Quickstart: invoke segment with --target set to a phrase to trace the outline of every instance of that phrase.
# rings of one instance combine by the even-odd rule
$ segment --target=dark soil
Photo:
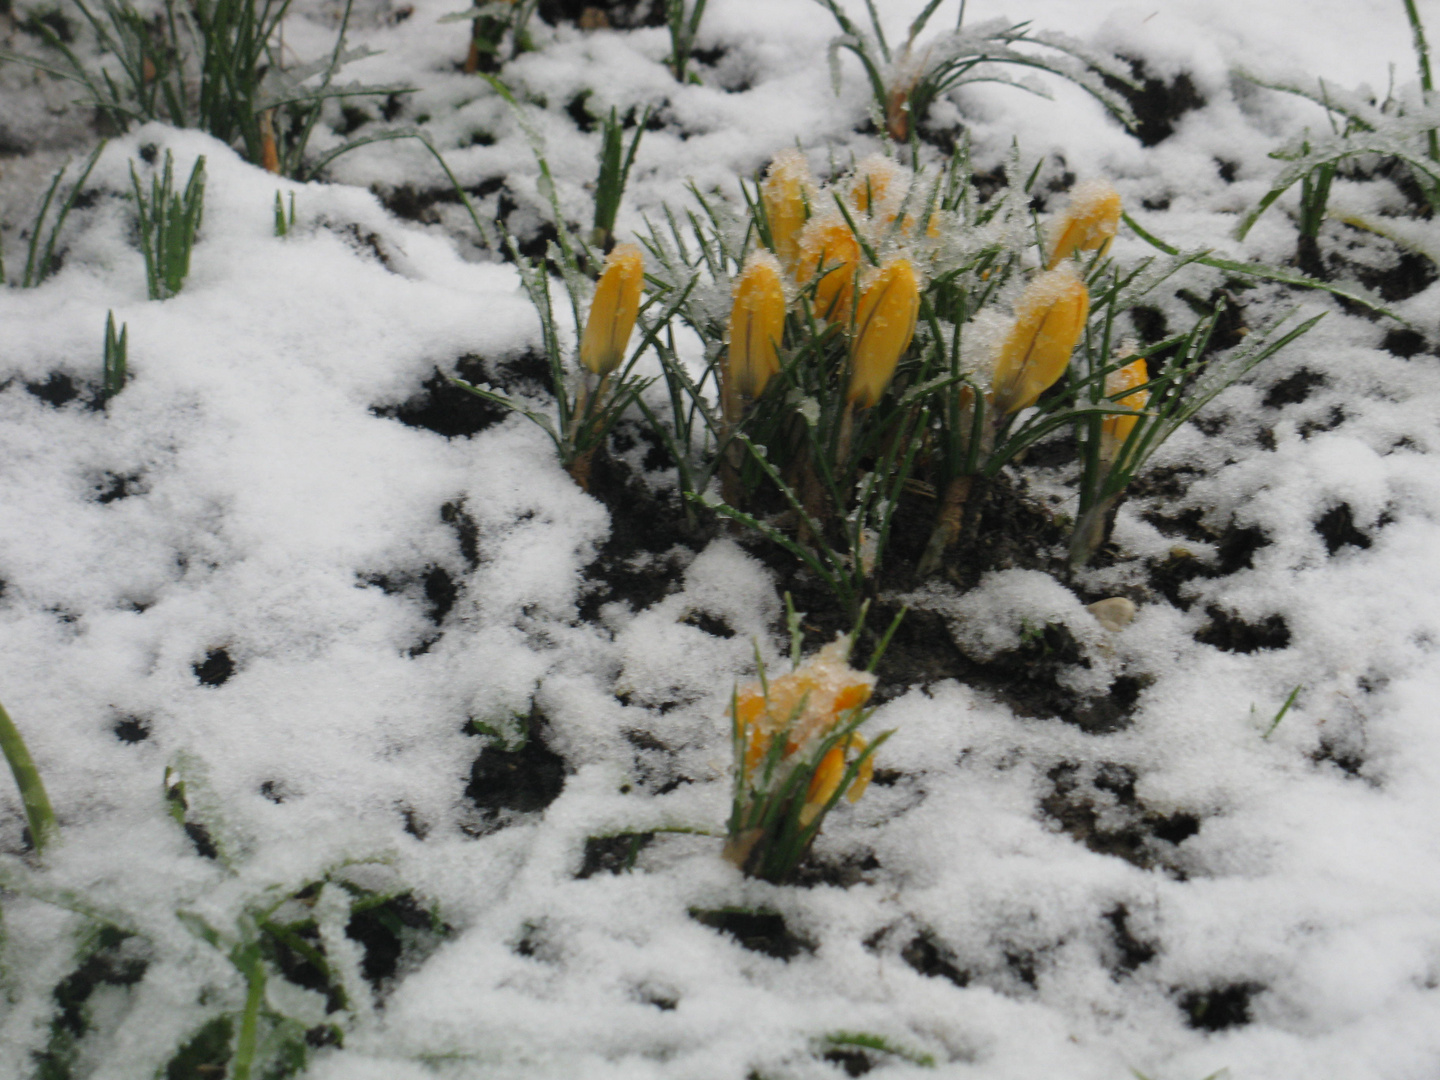
[[[783,960],[788,960],[804,952],[814,952],[816,945],[789,930],[782,915],[771,911],[730,908],[712,910],[690,909],[689,915],[702,924],[733,937],[744,948]]]
[[[666,11],[663,0],[540,0],[538,10],[539,16],[552,25],[570,23],[593,29],[611,28],[624,29],[643,27],[660,27],[666,25]]]
[[[1251,1022],[1251,1002],[1256,995],[1267,989],[1264,985],[1252,982],[1240,982],[1202,991],[1179,991],[1178,1003],[1190,1027],[1207,1032],[1215,1032],[1246,1025]]]
[[[462,587],[445,567],[433,563],[420,568],[358,574],[362,586],[378,588],[388,595],[404,597],[420,606],[428,621],[436,628],[435,632],[424,635],[406,650],[411,657],[425,654],[440,640],[446,619],[461,595]]]
[[[396,975],[406,951],[416,940],[436,940],[444,928],[438,927],[429,910],[422,906],[411,892],[388,898],[378,905],[366,907],[353,914],[346,927],[346,936],[363,948],[361,973],[378,990]]]
[[[1229,576],[1241,570],[1252,568],[1255,554],[1271,542],[1264,532],[1252,526],[1242,527],[1232,523],[1216,531],[1206,525],[1199,510],[1188,510],[1170,518],[1155,511],[1147,512],[1143,518],[1164,534],[1197,543],[1214,543],[1218,549],[1213,560],[1202,559],[1180,544],[1173,548],[1168,558],[1150,568],[1150,584],[1152,589],[1179,609],[1188,611],[1195,599],[1186,593],[1187,584],[1198,579],[1210,580]],[[1166,494],[1167,476],[1156,475],[1140,479],[1133,487],[1144,494]]]
[[[858,1077],[869,1073],[875,1066],[870,1054],[863,1050],[837,1047],[826,1051],[821,1055],[821,1059],[840,1068],[848,1077]]]
[[[1127,58],[1133,78],[1142,84],[1139,91],[1115,79],[1105,78],[1106,85],[1126,99],[1137,119],[1136,135],[1143,146],[1150,147],[1158,144],[1173,134],[1176,122],[1187,112],[1203,107],[1205,103],[1188,74],[1182,72],[1168,83],[1150,75],[1143,59]]]
[[[1370,536],[1356,527],[1353,517],[1353,511],[1348,504],[1342,503],[1328,510],[1315,523],[1315,530],[1323,538],[1329,555],[1336,555],[1342,547],[1350,546],[1359,549],[1368,549],[1372,542]]]
[[[1272,385],[1262,400],[1262,405],[1267,408],[1277,409],[1304,402],[1315,389],[1329,385],[1325,377],[1302,367],[1290,375]]]
[[[142,473],[116,474],[108,471],[96,486],[95,502],[102,504],[107,504],[127,498],[148,493],[148,489],[144,484],[144,478]]]
[[[474,762],[464,795],[481,811],[483,820],[490,825],[502,824],[510,815],[541,812],[558,797],[564,785],[567,770],[564,760],[546,745],[547,724],[542,714],[533,711],[528,721],[525,741],[517,748],[510,749],[493,742],[484,747]]]
[[[1410,328],[1397,328],[1388,330],[1380,346],[1399,358],[1409,358],[1431,349],[1430,344],[1422,334]]]
[[[225,646],[208,651],[203,661],[193,664],[192,669],[196,677],[203,686],[219,687],[229,680],[235,673],[236,665]]]
[[[414,394],[399,404],[371,406],[372,415],[395,419],[408,426],[428,430],[447,438],[468,437],[485,430],[504,419],[509,414],[507,409],[455,385],[438,366]],[[478,357],[465,356],[456,361],[455,376],[469,383],[483,385],[491,380],[484,362]]]
[[[582,621],[595,621],[602,606],[615,601],[625,601],[636,611],[644,610],[679,588],[678,560],[684,557],[684,549],[699,550],[713,533],[707,527],[692,531],[685,525],[685,512],[675,495],[659,494],[614,453],[602,453],[595,457],[590,478],[590,493],[609,509],[612,529],[595,562],[586,570],[586,591],[578,613]],[[638,428],[624,425],[616,433],[614,447],[619,454],[649,436]],[[661,453],[653,447],[649,459]]]
[[[1054,767],[1046,774],[1052,790],[1040,800],[1041,811],[1063,831],[1096,853],[1121,858],[1143,869],[1162,869],[1177,877],[1183,877],[1176,864],[1177,846],[1200,830],[1201,821],[1189,813],[1160,814],[1147,808],[1136,796],[1137,773],[1128,766],[1119,763],[1083,764],[1065,762]]]
[[[142,742],[149,738],[151,733],[151,727],[149,721],[136,716],[125,716],[116,721],[112,730],[117,739],[124,743],[133,744]]]
[[[632,870],[638,855],[654,838],[654,833],[623,833],[617,835],[587,838],[585,845],[581,868],[575,876],[579,879],[585,879],[600,873],[620,874]]]
[[[1112,939],[1117,951],[1117,958],[1111,970],[1112,977],[1118,980],[1129,975],[1158,955],[1157,946],[1137,938],[1133,933],[1129,924],[1130,913],[1126,905],[1121,902],[1104,916],[1112,929]]]
[[[911,940],[900,952],[901,959],[917,972],[928,977],[945,978],[958,987],[963,988],[969,986],[971,979],[970,974],[956,966],[954,956],[928,931],[924,931]]]
[[[1198,642],[1211,645],[1224,651],[1244,653],[1287,648],[1291,638],[1288,626],[1280,614],[1272,614],[1256,623],[1245,622],[1237,615],[1212,604],[1205,610],[1210,621],[1194,635]]]
[[[1342,268],[1346,267],[1368,288],[1379,293],[1382,299],[1391,303],[1405,300],[1423,291],[1437,280],[1437,267],[1426,258],[1411,251],[1400,251],[1394,265],[1387,269],[1378,269],[1361,265],[1351,265],[1332,255],[1331,263]]]

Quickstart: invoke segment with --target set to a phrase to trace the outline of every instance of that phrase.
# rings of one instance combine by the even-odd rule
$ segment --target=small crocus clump
[[[1070,200],[1058,224],[1047,265],[1047,269],[1054,269],[1064,260],[1077,251],[1105,251],[1117,233],[1122,209],[1121,198],[1109,182],[1102,179],[1084,181],[1073,189]]]
[[[580,343],[580,362],[591,372],[603,379],[620,366],[638,315],[644,279],[644,264],[641,249],[633,244],[620,244],[611,252],[599,280]]]
[[[851,350],[851,380],[847,397],[848,402],[861,408],[870,408],[876,404],[893,377],[899,359],[909,346],[914,334],[919,308],[919,280],[910,260],[896,257],[887,262],[867,284],[860,297]]]
[[[993,408],[998,416],[1013,414],[1033,405],[1042,393],[1057,381],[1066,370],[1072,353],[1085,327],[1089,309],[1089,295],[1086,286],[1070,269],[1064,267],[1040,274],[1026,289],[1016,307],[1016,320],[999,350],[992,378]]]
[[[729,346],[725,388],[725,412],[732,422],[739,417],[745,400],[754,400],[763,393],[769,381],[780,369],[778,349],[784,333],[786,301],[780,263],[773,255],[762,251],[751,254],[734,286],[732,310],[729,325]]]
[[[785,676],[745,686],[735,692],[732,706],[736,771],[734,800],[725,857],[748,874],[777,882],[787,879],[817,836],[825,815],[843,796],[854,802],[863,794],[873,770],[872,753],[885,736],[869,744],[854,731],[869,716],[864,707],[876,682],[874,675],[851,668],[848,661],[853,640],[843,636]]]

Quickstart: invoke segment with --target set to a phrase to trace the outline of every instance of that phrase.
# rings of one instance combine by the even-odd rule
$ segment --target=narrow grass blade
[[[58,829],[55,816],[39,773],[19,731],[2,705],[0,705],[0,750],[6,758],[20,793],[31,836],[31,840],[37,854],[42,854],[51,841],[57,837]]]

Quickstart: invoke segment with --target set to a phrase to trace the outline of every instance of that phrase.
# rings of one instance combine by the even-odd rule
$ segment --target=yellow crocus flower
[[[820,276],[814,288],[814,310],[817,315],[832,322],[848,322],[853,301],[855,278],[862,256],[860,245],[842,216],[834,212],[823,217],[812,218],[800,233],[796,279],[803,286]]]
[[[644,277],[643,255],[639,247],[633,244],[620,244],[612,251],[599,280],[580,343],[580,361],[588,370],[603,378],[621,365],[638,314]]]
[[[1054,269],[1074,252],[1107,249],[1117,232],[1122,209],[1121,197],[1107,180],[1099,179],[1083,182],[1074,188],[1069,202],[1059,221],[1046,269]]]
[[[786,268],[794,267],[798,252],[799,237],[808,217],[807,194],[813,184],[805,157],[797,150],[786,150],[777,156],[769,167],[760,192],[769,226],[774,251]]]
[[[919,306],[919,281],[912,264],[906,258],[895,258],[888,261],[869,281],[860,297],[851,349],[851,379],[847,400],[862,408],[874,407],[892,378],[899,359],[911,342],[915,330]]]
[[[733,418],[737,415],[743,398],[756,399],[762,394],[770,378],[780,371],[779,347],[783,338],[786,308],[781,266],[775,256],[764,250],[751,253],[734,287],[732,308],[729,326],[729,346],[726,370],[726,413]]]
[[[1149,389],[1134,390],[1149,381],[1148,369],[1145,359],[1140,358],[1108,374],[1105,388],[1106,396],[1114,400],[1116,404],[1137,413],[1147,406],[1150,396]],[[1101,428],[1101,458],[1107,462],[1115,460],[1140,418],[1136,415],[1109,415],[1103,420]],[[1128,390],[1134,391],[1123,396],[1117,396]]]
[[[1017,305],[1016,320],[1000,347],[992,377],[992,406],[1001,417],[1030,407],[1065,372],[1072,352],[1085,326],[1089,307],[1089,295],[1085,285],[1067,266],[1041,274],[1028,286]]]

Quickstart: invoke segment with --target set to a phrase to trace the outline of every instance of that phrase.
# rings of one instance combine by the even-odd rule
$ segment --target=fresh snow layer
[[[1426,1080],[1440,1074],[1440,361],[1427,351],[1402,360],[1380,347],[1386,328],[1319,295],[1251,289],[1246,319],[1328,312],[1315,330],[1224,394],[1150,466],[1195,471],[1181,494],[1124,508],[1115,539],[1132,558],[1081,577],[1092,594],[1133,589],[1174,543],[1140,513],[1147,505],[1264,537],[1246,569],[1188,584],[1188,611],[1157,598],[1118,634],[1101,629],[1071,588],[1035,571],[999,571],[965,596],[935,585],[914,595],[974,657],[1006,651],[1037,626],[1062,624],[1089,654],[1098,687],[1122,670],[1144,679],[1132,726],[1107,736],[1028,717],[953,679],[897,695],[871,723],[894,731],[878,763],[895,778],[831,817],[818,848],[831,861],[873,854],[880,868],[852,886],[779,887],[740,878],[709,836],[661,832],[632,873],[576,878],[587,836],[674,828],[721,829],[729,805],[727,701],[762,658],[782,665],[782,608],[771,573],[731,539],[654,561],[667,595],[642,611],[614,602],[589,622],[576,617],[610,517],[560,469],[545,433],[518,415],[450,440],[386,415],[467,354],[494,366],[537,346],[540,328],[513,269],[478,250],[470,221],[451,205],[429,226],[394,219],[366,187],[439,186],[438,167],[417,143],[380,143],[336,160],[330,184],[279,181],[205,136],[154,125],[111,141],[90,181],[102,194],[71,217],[63,270],[36,290],[0,289],[0,699],[25,732],[65,836],[40,870],[24,870],[19,798],[0,783],[0,839],[12,885],[82,897],[151,942],[146,980],[106,1005],[114,1040],[87,1067],[100,1077],[151,1077],[205,1014],[195,1003],[243,999],[238,972],[174,918],[183,908],[230,929],[267,888],[282,895],[348,861],[369,862],[438,909],[453,933],[374,999],[334,925],[331,940],[359,1003],[345,1046],[316,1053],[315,1080],[445,1077],[729,1078],[837,1076],[815,1051],[834,1032],[872,1032],[951,1077],[1196,1080],[1226,1069],[1233,1080]],[[1174,244],[1281,262],[1293,251],[1292,192],[1239,244],[1232,227],[1279,169],[1267,152],[1324,115],[1316,106],[1231,80],[1234,70],[1376,88],[1413,83],[1409,31],[1399,2],[1174,0],[1154,5],[976,0],[967,20],[1004,15],[1142,59],[1153,76],[1188,73],[1206,103],[1147,151],[1074,86],[1053,84],[1054,101],[983,85],[937,104],[935,118],[968,124],[981,170],[1002,162],[1014,139],[1043,178],[1109,176],[1138,220]],[[591,89],[591,111],[656,105],[667,125],[645,136],[620,219],[622,237],[695,185],[725,191],[797,140],[818,173],[873,153],[863,75],[846,54],[837,98],[824,57],[834,23],[807,0],[711,0],[699,46],[727,49],[736,91],[672,82],[664,30],[590,33],[535,24],[538,49],[505,68],[544,144],[566,214],[587,221],[598,135],[576,130],[564,105]],[[464,185],[500,176],[537,223],[547,214],[527,133],[493,92],[455,73],[465,28],[437,22],[455,0],[420,0],[402,23],[377,10],[353,36],[386,52],[353,66],[355,78],[417,84],[412,103]],[[0,1000],[0,1077],[29,1075],[82,917],[6,891],[7,996]],[[173,152],[179,176],[203,153],[209,174],[203,231],[183,293],[152,303],[133,241],[128,168],[146,145]],[[547,810],[491,829],[462,794],[482,740],[464,732],[472,719],[503,728],[536,708],[570,773]],[[1120,829],[1133,809],[1196,824],[1150,870],[1076,842],[1041,808],[1060,775],[1097,786],[1100,825]],[[733,906],[769,908],[810,945],[787,962],[747,949],[688,914]],[[1283,618],[1289,643],[1242,654],[1195,641],[1212,607],[1254,624]],[[129,327],[131,383],[103,412],[90,409],[107,311]],[[203,860],[168,815],[161,790],[167,765],[182,774],[225,859]],[[2,183],[11,275],[47,171],[18,166]],[[1241,987],[1251,1020],[1212,1032],[1186,1022],[1195,1001]],[[1341,505],[1370,544],[1328,550],[1314,523]],[[33,133],[51,121],[7,71],[12,126]],[[458,588],[437,639],[423,582],[438,567]],[[903,954],[929,940],[968,984],[918,972]],[[1439,330],[1434,287],[1397,306],[1433,343]],[[318,9],[293,18],[292,47],[316,55],[328,41]],[[1303,403],[1267,407],[1267,391],[1301,371],[1319,379]],[[60,373],[82,393],[59,408],[27,391]],[[195,672],[222,649],[235,671],[221,686],[202,685]],[[273,236],[275,190],[295,196],[297,228]],[[896,41],[918,6],[886,0],[879,13]],[[657,768],[689,781],[662,795],[640,778]],[[899,1055],[879,1055],[886,1075],[932,1074]],[[465,548],[447,504],[474,519],[474,559]],[[1138,260],[1146,248],[1122,229],[1113,253]],[[693,625],[700,613],[735,632],[722,640]],[[1221,275],[1196,270],[1188,286],[1206,295]],[[150,733],[135,744],[114,737],[125,720]],[[1440,35],[1440,3],[1419,8]],[[286,1011],[324,1010],[301,994]]]

